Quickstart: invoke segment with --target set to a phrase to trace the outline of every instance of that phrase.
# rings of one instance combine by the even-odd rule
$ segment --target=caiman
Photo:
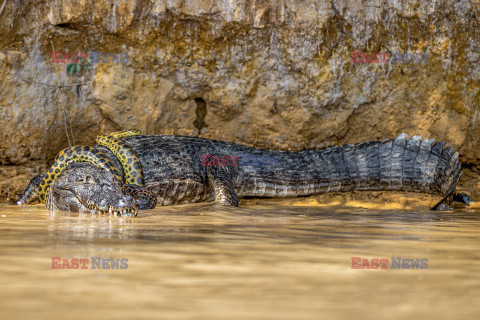
[[[444,143],[415,136],[409,138],[403,133],[393,140],[375,141],[350,145],[334,146],[316,150],[288,151],[276,151],[243,146],[238,144],[195,137],[166,135],[141,135],[134,130],[99,136],[96,145],[91,147],[77,146],[64,149],[57,157],[49,172],[33,178],[17,204],[26,204],[37,198],[46,203],[46,209],[129,215],[137,215],[139,209],[149,209],[156,206],[209,201],[216,201],[227,206],[238,206],[238,199],[244,197],[296,197],[336,191],[368,190],[389,191],[410,191],[441,195],[443,199],[432,209],[449,209],[448,205],[455,200],[468,204],[472,200],[466,194],[455,194],[455,188],[461,174],[461,167],[458,153]]]

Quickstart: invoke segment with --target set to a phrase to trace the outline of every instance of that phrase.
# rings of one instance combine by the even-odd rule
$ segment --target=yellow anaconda
[[[74,162],[89,162],[99,167],[110,171],[119,187],[123,189],[122,175],[108,156],[103,152],[93,147],[87,146],[72,146],[64,149],[58,154],[53,165],[49,170],[46,176],[40,184],[40,189],[38,195],[41,203],[45,203],[45,202],[50,186],[56,178],[57,179],[68,166],[70,164]]]
[[[120,139],[123,138],[142,134],[136,129],[129,129],[131,130],[117,132],[101,135],[96,138],[97,143],[109,149],[119,160],[123,168],[125,176],[125,184],[135,185],[140,187],[144,187],[144,177],[142,167],[139,159],[135,151]]]
[[[54,163],[41,183],[38,195],[41,203],[44,203],[50,187],[51,183],[61,175],[68,165],[74,162],[89,162],[112,173],[119,186],[123,189],[122,175],[114,164],[105,153],[93,147],[85,146],[73,146],[63,149],[57,156]],[[141,134],[139,130],[131,129],[131,130],[116,132],[98,136],[96,140],[98,144],[108,148],[119,160],[124,170],[126,184],[136,185],[142,187],[144,186],[144,180],[142,167],[139,159],[135,152],[122,141],[121,138],[132,136]]]

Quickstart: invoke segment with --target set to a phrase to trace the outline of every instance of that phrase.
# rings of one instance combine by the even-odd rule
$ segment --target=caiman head
[[[139,207],[137,201],[132,197],[123,193],[120,185],[115,180],[111,172],[87,162],[81,162],[70,165],[51,185],[46,201],[46,208],[50,210],[59,210],[105,214],[137,215]]]

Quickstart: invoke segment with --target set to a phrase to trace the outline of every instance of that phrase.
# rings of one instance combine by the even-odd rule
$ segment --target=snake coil
[[[78,162],[89,162],[98,167],[111,172],[114,178],[114,183],[124,192],[124,184],[142,187],[145,185],[142,167],[139,159],[135,151],[123,142],[121,138],[139,135],[141,131],[134,129],[117,132],[98,136],[96,140],[98,144],[108,148],[119,160],[124,170],[125,184],[123,183],[122,174],[108,156],[102,151],[90,146],[73,146],[63,149],[56,157],[54,163],[50,168],[46,175],[42,175],[33,182],[35,186],[29,186],[24,194],[16,204],[25,204],[32,200],[37,194],[41,204],[45,203],[51,184],[58,178],[71,163]]]
[[[123,138],[138,135],[140,135],[140,131],[136,129],[130,129],[130,130],[111,133],[98,136],[96,140],[97,143],[109,149],[119,160],[123,168],[125,176],[125,184],[135,185],[141,187],[145,186],[143,171],[142,166],[136,152],[123,141],[120,139]]]
[[[123,190],[123,186],[122,175],[109,157],[103,152],[93,147],[87,146],[72,146],[64,149],[58,154],[53,164],[47,173],[47,175],[40,184],[40,188],[38,195],[41,203],[45,203],[46,197],[49,191],[51,185],[55,179],[57,179],[70,164],[76,162],[89,162],[99,167],[111,172],[114,178],[114,182]]]

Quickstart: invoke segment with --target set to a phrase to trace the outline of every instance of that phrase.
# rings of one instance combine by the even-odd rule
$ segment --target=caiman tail
[[[461,174],[461,167],[458,153],[443,142],[434,143],[434,139],[423,139],[418,136],[414,136],[409,139],[407,134],[400,134],[397,139],[331,147],[319,150],[313,150],[294,152],[269,152],[279,163],[272,169],[262,168],[248,172],[248,178],[241,181],[238,195],[243,196],[295,196],[308,195],[336,191],[368,190],[389,191],[410,191],[437,194],[445,197],[452,194]]]

